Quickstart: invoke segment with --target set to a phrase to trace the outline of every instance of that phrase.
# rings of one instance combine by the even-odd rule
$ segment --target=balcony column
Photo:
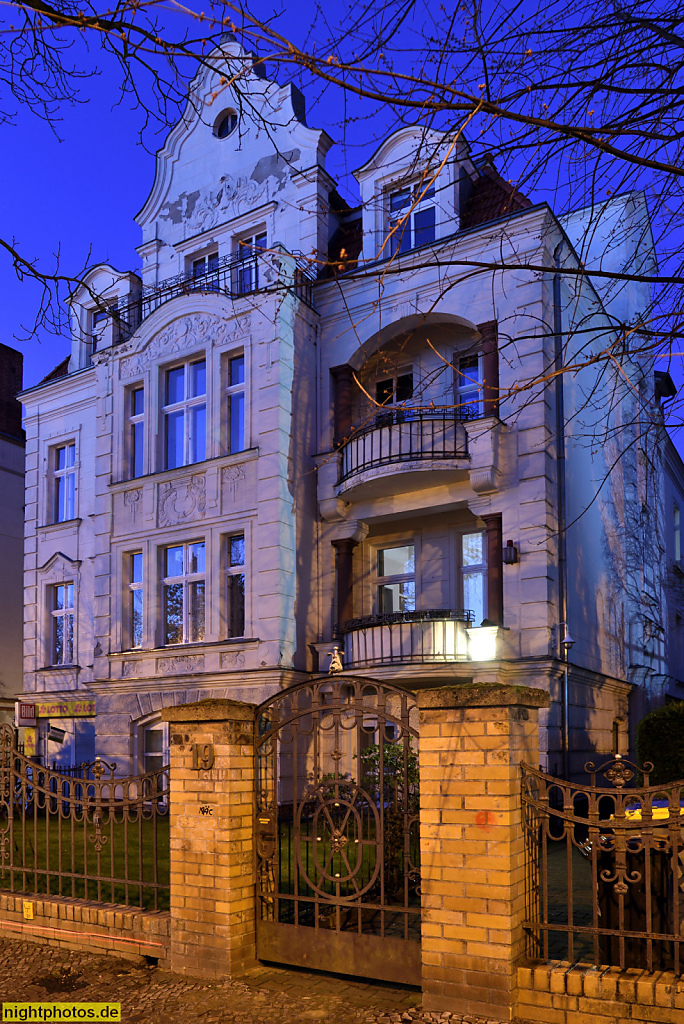
[[[499,416],[499,369],[497,321],[490,321],[477,326],[482,338],[484,410],[484,416]]]
[[[352,400],[354,377],[354,371],[352,367],[346,364],[331,368],[331,375],[333,379],[334,445],[339,444],[350,436],[352,424]]]
[[[353,551],[357,544],[364,540],[368,533],[368,527],[365,522],[358,520],[350,520],[336,525],[336,536],[332,538],[331,542],[337,553],[336,568],[337,623],[339,624],[353,618]]]
[[[353,551],[359,541],[351,538],[337,539],[332,542],[337,553],[336,566],[337,614],[338,623],[342,623],[353,618]]]
[[[503,625],[503,556],[502,533],[502,518],[500,513],[490,515],[480,515],[486,526],[487,560],[487,618],[492,625]]]

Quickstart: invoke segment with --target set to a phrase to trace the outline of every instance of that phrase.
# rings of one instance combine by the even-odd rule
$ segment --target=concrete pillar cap
[[[550,706],[550,694],[541,688],[494,683],[483,683],[475,684],[465,683],[418,690],[416,694],[416,701],[419,709],[435,709],[518,706],[530,708],[544,708]]]
[[[208,698],[199,701],[161,709],[162,721],[175,722],[224,721],[228,720],[254,721],[256,704],[225,699]]]

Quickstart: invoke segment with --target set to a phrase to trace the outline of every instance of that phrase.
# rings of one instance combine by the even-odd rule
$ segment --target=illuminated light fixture
[[[513,544],[512,540],[508,540],[503,550],[502,557],[504,563],[510,565],[516,564],[518,561],[518,548]]]
[[[499,635],[499,626],[489,626],[471,627],[466,630],[469,642],[469,656],[472,661],[485,661],[494,660],[498,657],[497,650],[497,643]]]

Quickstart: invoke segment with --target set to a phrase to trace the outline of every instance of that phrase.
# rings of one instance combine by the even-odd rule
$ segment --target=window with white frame
[[[466,356],[457,357],[455,377],[455,395],[456,417],[460,420],[469,420],[483,416],[483,396],[481,354],[474,353]]]
[[[261,232],[250,235],[235,240],[234,252],[237,260],[234,275],[233,287],[236,294],[247,294],[258,289],[260,285],[260,270],[261,254],[267,247],[267,232]]]
[[[463,609],[473,613],[473,624],[478,627],[486,617],[487,612],[486,603],[486,575],[487,571],[485,541],[485,533],[481,531],[463,534],[460,537],[460,566],[462,603]]]
[[[207,393],[206,360],[201,358],[165,370],[163,415],[164,423],[164,468],[170,469],[203,461],[206,457],[206,397]]]
[[[75,518],[76,464],[76,447],[75,442],[71,441],[51,449],[50,455],[52,466],[52,521],[56,523],[68,521]]]
[[[157,772],[169,764],[169,753],[168,724],[157,719],[143,725],[140,729],[140,769],[145,773]]]
[[[384,376],[375,383],[375,399],[378,404],[384,406],[404,403],[411,400],[414,395],[414,375],[412,367],[404,367],[391,376]]]
[[[162,596],[163,612],[163,641],[165,645],[199,642],[205,639],[205,541],[199,541],[170,546],[163,549],[163,592]]]
[[[102,306],[98,306],[91,311],[89,315],[90,321],[90,326],[88,346],[88,365],[91,364],[93,355],[98,349],[102,341],[108,322],[115,322],[118,308],[118,300],[114,300]]]
[[[135,478],[143,475],[145,467],[145,403],[144,388],[141,384],[133,387],[127,392],[128,414],[128,474],[130,478]]]
[[[219,261],[218,250],[214,251],[191,259],[191,273],[193,278],[197,278],[213,272],[217,270]]]
[[[50,662],[53,666],[68,665],[74,664],[74,582],[65,582],[60,584],[52,585],[48,588],[48,596],[50,608],[51,628],[51,641]]]
[[[407,251],[435,241],[436,214],[434,185],[419,184],[412,186],[408,186],[388,192],[388,224],[390,236],[389,246],[391,255]]]
[[[131,552],[126,556],[128,581],[127,586],[127,604],[128,642],[131,649],[140,648],[143,644],[143,614],[144,600],[143,577],[143,551]]]
[[[416,608],[415,561],[414,544],[408,544],[379,548],[376,553],[376,609],[378,614],[413,612]]]
[[[229,358],[227,362],[227,398],[228,408],[227,412],[228,430],[228,449],[231,454],[245,450],[246,445],[245,430],[245,358],[243,353]]]
[[[238,534],[226,538],[225,571],[226,617],[226,634],[228,638],[244,637],[245,633],[245,541],[244,534]]]

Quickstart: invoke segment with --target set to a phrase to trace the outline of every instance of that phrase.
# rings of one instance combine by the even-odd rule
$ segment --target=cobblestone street
[[[204,983],[178,977],[159,969],[108,956],[73,952],[32,943],[1,938],[0,943],[0,997],[1,1001],[43,1002],[121,1002],[123,1024],[301,1024],[314,1021],[328,1021],[334,1024],[413,1024],[442,1021],[451,1024],[491,1024],[486,1018],[455,1014],[423,1013],[420,1008],[421,994],[417,989],[395,987],[261,965],[236,982]]]

